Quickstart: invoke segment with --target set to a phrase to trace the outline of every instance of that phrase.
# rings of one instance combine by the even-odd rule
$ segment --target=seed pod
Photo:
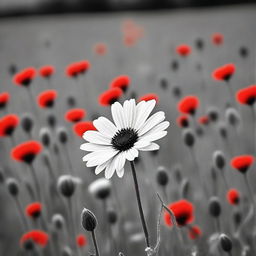
[[[51,113],[49,114],[48,114],[47,118],[47,122],[50,128],[53,129],[56,127],[57,121],[56,116]]]
[[[28,113],[24,113],[21,117],[21,126],[24,131],[24,132],[29,133],[32,131],[34,125],[34,121],[32,115]]]
[[[69,107],[73,107],[76,106],[76,100],[73,96],[69,96],[67,99],[67,103]]]
[[[62,229],[65,224],[65,220],[63,216],[60,214],[54,214],[52,217],[52,222],[55,228],[59,230]]]
[[[242,58],[246,58],[249,54],[249,49],[245,46],[241,46],[239,49],[239,53]]]
[[[6,181],[7,188],[10,194],[15,197],[18,195],[19,191],[19,186],[17,180],[13,178],[8,178]]]
[[[188,179],[184,179],[181,184],[181,192],[182,198],[186,198],[187,199],[189,195],[190,184]]]
[[[111,191],[111,183],[108,179],[102,178],[100,178],[91,183],[88,188],[89,193],[90,193],[98,199],[105,200],[110,195]]]
[[[242,220],[242,216],[240,212],[240,211],[237,210],[233,212],[233,221],[236,227],[236,228],[240,226]]]
[[[174,166],[173,169],[174,177],[177,183],[179,184],[182,180],[181,166],[178,164]]]
[[[58,189],[63,196],[67,197],[71,197],[74,193],[76,186],[76,185],[74,181],[72,176],[70,175],[63,175],[59,177],[57,184]]]
[[[39,136],[42,143],[45,147],[49,147],[51,143],[51,135],[50,130],[46,127],[44,127],[40,129]]]
[[[225,234],[221,234],[219,240],[220,238],[220,245],[223,251],[228,252],[230,252],[232,249],[232,242],[230,238],[226,235]]]
[[[68,135],[67,130],[63,127],[59,127],[57,131],[57,135],[59,142],[63,144],[67,143],[68,139]]]
[[[172,89],[172,93],[175,98],[180,98],[182,94],[181,90],[179,86],[174,86]]]
[[[228,135],[228,130],[225,123],[224,122],[220,122],[218,125],[218,129],[220,136],[224,139],[226,139]]]
[[[213,160],[215,167],[221,170],[223,170],[226,164],[226,162],[224,154],[223,155],[222,151],[218,151],[220,150],[216,151],[213,154]]]
[[[159,166],[157,171],[156,180],[157,178],[157,183],[161,186],[166,186],[168,183],[169,179],[168,174],[165,168],[166,167],[160,166]]]
[[[197,38],[195,41],[195,47],[200,51],[202,51],[203,50],[205,45],[203,39],[201,38]]]
[[[204,131],[201,126],[197,126],[199,127],[196,127],[196,134],[199,136],[197,137],[202,137],[204,135]]]
[[[163,77],[161,79],[160,77],[159,83],[161,88],[163,89],[167,89],[168,87],[168,82],[167,78]]]
[[[193,129],[185,129],[187,130],[183,130],[182,133],[183,140],[186,146],[191,147],[193,147],[195,143],[195,136],[192,130]]]
[[[17,67],[16,65],[12,63],[12,64],[9,65],[8,69],[10,76],[12,76],[17,73],[18,68]]]
[[[209,212],[211,216],[216,218],[220,216],[221,212],[221,207],[219,199],[216,197],[212,197],[211,199],[210,197],[209,206]]]
[[[116,211],[112,209],[109,209],[107,212],[108,222],[111,224],[115,224],[117,221],[118,217]]]
[[[88,231],[94,231],[97,225],[97,220],[95,215],[89,210],[85,208],[84,208],[81,215],[81,223],[83,228]]]
[[[225,117],[227,121],[230,125],[235,127],[238,126],[241,120],[240,116],[236,109],[230,107],[229,109],[228,107],[225,113]]]
[[[219,118],[219,113],[217,108],[215,107],[209,107],[211,108],[207,109],[207,116],[209,117],[210,121],[215,122],[217,122]]]
[[[173,59],[170,65],[171,70],[175,72],[176,71],[179,69],[179,64],[178,60],[174,59],[174,61]]]
[[[24,241],[22,245],[23,245],[23,247],[26,251],[30,251],[34,250],[34,244],[33,240],[29,239],[29,240]]]

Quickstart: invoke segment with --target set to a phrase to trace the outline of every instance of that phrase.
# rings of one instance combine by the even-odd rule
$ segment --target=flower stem
[[[130,161],[134,183],[136,194],[137,201],[140,215],[141,220],[144,233],[145,237],[145,239],[147,247],[150,247],[149,236],[147,227],[143,211],[140,195],[138,183],[136,173],[135,166],[133,161]]]
[[[95,249],[95,254],[96,256],[100,256],[99,249],[98,248],[97,241],[94,229],[92,232],[91,232],[94,245]]]

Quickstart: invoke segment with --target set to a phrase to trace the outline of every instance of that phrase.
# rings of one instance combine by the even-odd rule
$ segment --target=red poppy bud
[[[77,136],[82,137],[85,132],[89,130],[96,130],[95,125],[94,127],[93,122],[89,121],[85,121],[83,122],[79,122],[75,124],[74,123],[73,130],[74,132]]]
[[[176,120],[177,125],[182,128],[186,128],[189,127],[189,119],[187,115],[180,115]]]
[[[248,105],[252,106],[255,103],[256,99],[256,85],[251,85],[247,87],[239,90],[236,94],[236,98],[239,103],[242,104]]]
[[[65,114],[65,119],[66,121],[75,123],[80,121],[86,116],[86,112],[85,110],[80,108],[75,108],[77,109],[72,109],[67,111]]]
[[[219,45],[223,44],[224,38],[224,36],[220,33],[214,33],[212,36],[212,43],[216,45]]]
[[[240,194],[238,190],[234,189],[230,189],[227,193],[226,197],[227,197],[228,202],[232,205],[236,205],[239,204],[240,198]]]
[[[150,94],[146,94],[142,96],[137,100],[140,101],[146,101],[155,100],[157,104],[159,101],[159,99],[158,95],[153,93],[148,93]]]
[[[55,72],[55,68],[53,66],[47,65],[48,66],[44,66],[39,69],[39,73],[42,77],[46,78],[50,78]]]
[[[104,56],[107,52],[107,48],[106,44],[102,43],[99,43],[95,44],[93,49],[96,54],[100,56]]]
[[[205,116],[202,116],[198,118],[198,123],[204,125],[208,125],[209,123],[209,118],[206,114]]]
[[[197,96],[187,96],[180,100],[177,106],[178,109],[181,113],[193,115],[195,114],[197,108],[199,107],[200,103],[200,102]]]
[[[2,92],[4,93],[0,93],[0,109],[6,108],[5,107],[9,101],[10,99],[10,94],[7,92]]]
[[[116,88],[116,87],[121,89],[124,93],[126,91],[130,84],[130,77],[126,75],[122,75],[115,77],[110,83],[110,88]]]
[[[189,227],[188,235],[191,240],[194,240],[198,238],[202,235],[202,232],[199,226],[191,226],[193,227]]]
[[[99,96],[98,101],[100,105],[105,106],[109,106],[111,105],[115,102],[122,96],[123,92],[120,88],[114,87],[116,88],[112,88],[104,92]]]
[[[212,74],[213,79],[217,80],[218,81],[229,81],[231,77],[232,77],[236,70],[236,66],[234,64],[230,63],[220,67],[214,70]]]
[[[0,120],[0,137],[8,136],[12,136],[12,135],[16,128],[19,124],[19,117],[17,115],[13,114],[9,114],[5,116]]]
[[[56,90],[47,90],[39,94],[37,98],[38,104],[41,108],[50,108],[54,106],[55,100],[57,98],[57,94],[58,95]]]
[[[31,240],[41,247],[44,248],[47,244],[49,240],[49,238],[48,234],[43,231],[39,230],[33,230],[28,232],[24,234],[23,234],[20,240],[20,244],[23,245],[26,241]]]
[[[250,155],[240,155],[242,156],[237,156],[231,159],[230,164],[234,169],[236,169],[242,173],[246,173],[250,167],[254,162],[254,157]]]
[[[21,86],[28,87],[31,83],[34,78],[35,78],[36,74],[36,69],[32,67],[30,67],[23,70],[18,73],[15,74],[13,78],[13,83],[19,86]]]
[[[39,202],[35,202],[30,204],[26,207],[25,211],[27,216],[33,218],[38,218],[41,214],[42,208],[42,204]]]
[[[78,247],[83,247],[87,245],[87,240],[85,235],[81,234],[79,234],[78,236],[77,234],[76,241]]]
[[[191,47],[190,46],[185,44],[182,44],[176,47],[176,53],[183,57],[185,57],[189,55],[190,55],[191,51]]]

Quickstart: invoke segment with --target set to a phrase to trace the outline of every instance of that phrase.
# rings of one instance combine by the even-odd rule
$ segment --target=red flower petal
[[[90,62],[86,60],[82,60],[84,61],[80,61],[77,63],[79,72],[81,73],[79,74],[84,73],[91,67],[91,66]]]
[[[120,88],[114,87],[116,88],[112,88],[104,92],[99,96],[98,101],[100,105],[105,106],[109,106],[119,99],[122,96],[123,92]]]
[[[209,122],[210,121],[208,116],[206,115],[204,116],[202,116],[198,118],[198,123],[203,125],[207,125]]]
[[[189,95],[191,96],[187,96],[180,100],[180,101],[177,106],[178,110],[182,113],[187,114],[191,114],[191,115],[195,114],[196,109],[199,107],[200,103],[200,102],[197,96],[195,96]]]
[[[36,156],[37,155],[41,152],[42,148],[42,146],[39,142],[35,141],[31,140],[33,141],[28,141],[20,144],[14,147],[11,151],[11,155],[12,159],[13,159],[20,162],[32,163]]]
[[[13,114],[9,114],[5,116],[0,120],[0,137],[3,136],[11,136],[15,130],[15,129],[19,124],[19,117],[17,115]]]
[[[95,43],[93,50],[94,48],[94,52],[98,55],[102,56],[106,54],[107,52],[107,48],[106,44],[102,43],[97,43],[96,45]]]
[[[224,38],[223,34],[219,33],[214,33],[212,36],[212,40],[213,44],[217,45],[221,45],[223,43],[224,39]]]
[[[86,115],[86,111],[83,109],[79,108],[75,108],[75,109],[68,110],[65,114],[65,120],[69,122],[78,122],[82,120],[85,116]]]
[[[43,92],[38,95],[37,100],[39,106],[43,108],[48,108],[53,107],[55,99],[57,98],[57,91],[55,90],[47,90]]]
[[[0,109],[5,107],[8,102],[9,102],[10,98],[10,94],[7,92],[2,92],[4,93],[0,93]]]
[[[182,44],[176,47],[176,53],[179,54],[179,55],[184,57],[189,55],[191,52],[191,48],[190,46],[185,44]]]
[[[236,98],[237,100],[240,104],[253,105],[255,103],[256,99],[256,85],[251,85],[247,87],[239,90],[236,94]]]
[[[177,125],[182,128],[184,128],[189,126],[189,119],[187,115],[180,115],[176,120]]]
[[[220,67],[214,70],[212,74],[213,79],[217,80],[218,81],[228,81],[232,76],[235,72],[236,70],[236,66],[234,64],[230,63]]]
[[[193,240],[197,239],[198,238],[202,235],[202,232],[199,226],[193,226],[189,228],[189,230],[188,234],[190,239]]]
[[[33,79],[35,78],[36,74],[36,69],[32,67],[29,67],[21,71],[20,72],[15,74],[13,78],[13,83],[19,86],[25,86],[25,87],[29,86]]]
[[[130,80],[129,76],[125,75],[121,75],[116,77],[111,81],[110,86],[110,88],[117,88],[115,87],[122,89],[124,92],[128,88],[130,84]]]
[[[89,130],[96,130],[95,125],[94,127],[93,122],[89,121],[85,121],[83,122],[79,122],[75,124],[74,123],[73,130],[74,132],[77,136],[82,137],[85,132]]]
[[[236,169],[242,173],[246,173],[249,168],[254,162],[254,157],[251,155],[239,155],[241,156],[237,156],[231,159],[230,164],[234,169]]]
[[[35,202],[30,204],[26,207],[25,211],[26,215],[30,217],[34,218],[38,217],[41,213],[42,209],[42,204],[39,202]]]
[[[54,74],[55,73],[55,69],[54,66],[48,65],[46,66],[42,66],[39,70],[39,74],[43,77],[48,78]]]
[[[79,247],[83,247],[87,245],[87,240],[85,235],[81,234],[79,234],[79,236],[78,234],[76,238],[76,242],[78,246]]]
[[[66,72],[65,70],[67,76],[69,77],[73,77],[73,78],[78,76],[80,72],[79,67],[79,66],[76,62],[74,63],[69,64],[66,68]]]
[[[33,230],[23,234],[23,235],[20,240],[20,243],[21,245],[28,240],[32,240],[38,245],[42,247],[45,247],[47,244],[49,240],[49,238],[48,234],[43,231],[39,230]]]
[[[157,104],[159,102],[159,98],[157,94],[151,93],[147,93],[149,94],[146,94],[142,96],[138,99],[139,103],[141,101],[146,101],[155,100]]]
[[[228,202],[233,205],[235,205],[239,204],[240,198],[240,194],[238,190],[234,189],[230,189],[227,193],[226,197],[227,197]]]

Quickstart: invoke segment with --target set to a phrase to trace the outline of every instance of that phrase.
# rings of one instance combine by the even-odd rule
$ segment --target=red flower
[[[17,115],[13,114],[9,114],[5,116],[0,120],[0,137],[7,136],[12,136],[12,135],[15,130],[15,129],[19,124],[19,117]]]
[[[29,67],[23,70],[18,73],[15,74],[13,78],[13,83],[19,86],[23,86],[28,87],[31,83],[34,78],[35,78],[36,74],[36,69],[32,67]]]
[[[187,115],[180,115],[176,120],[177,125],[182,128],[185,128],[189,126],[189,119]]]
[[[4,108],[9,101],[10,99],[10,94],[7,92],[2,92],[4,93],[0,93],[0,109]]]
[[[98,100],[100,105],[105,106],[109,106],[115,102],[122,96],[123,92],[120,88],[114,87],[116,88],[112,88],[104,92],[99,96]]]
[[[240,194],[238,190],[234,189],[230,189],[227,193],[226,197],[227,197],[228,202],[233,205],[235,205],[239,204],[240,198]]]
[[[82,137],[85,132],[89,130],[96,130],[95,125],[94,127],[93,122],[89,121],[85,121],[83,122],[79,122],[75,124],[74,123],[73,130],[74,132],[77,136]]]
[[[39,70],[39,74],[43,77],[48,78],[52,76],[55,72],[55,68],[53,66],[49,65],[45,66],[42,66]]]
[[[130,80],[129,76],[125,75],[121,75],[116,77],[111,81],[110,86],[110,88],[117,88],[115,87],[119,88],[125,92],[129,86],[130,84]]]
[[[209,124],[209,120],[210,121],[208,116],[206,115],[204,116],[202,116],[198,118],[198,123],[204,125],[205,125]]]
[[[239,156],[235,156],[237,157],[232,158],[230,163],[233,168],[236,169],[242,173],[246,173],[250,167],[254,162],[254,157],[250,155],[241,155]]]
[[[54,106],[55,99],[57,98],[57,91],[55,90],[47,90],[43,92],[38,95],[37,99],[38,105],[42,108],[50,108]]]
[[[150,94],[146,94],[142,96],[137,100],[140,101],[146,101],[155,100],[158,104],[159,99],[158,95],[153,93],[148,93]]]
[[[192,96],[187,96],[180,100],[180,102],[178,104],[178,109],[181,113],[193,115],[195,114],[196,110],[199,106],[200,102],[198,98],[199,97],[194,96],[190,95]]]
[[[81,121],[85,116],[86,115],[86,111],[83,109],[79,108],[75,108],[75,109],[68,110],[65,114],[65,120],[69,122],[75,122],[73,123]]]
[[[198,238],[202,235],[202,232],[199,226],[191,226],[193,227],[189,227],[189,229],[188,234],[190,239],[193,240],[197,239]]]
[[[25,211],[27,216],[31,217],[32,218],[36,218],[40,216],[41,214],[42,208],[42,204],[39,202],[35,202],[30,204],[26,207]]]
[[[42,149],[42,145],[39,142],[35,141],[31,140],[33,141],[28,141],[20,144],[14,147],[11,151],[11,157],[15,160],[21,162],[25,162],[29,164],[32,163],[36,156],[40,153]]]
[[[78,246],[79,247],[83,247],[87,245],[87,240],[85,235],[81,234],[79,234],[79,236],[78,234],[76,238],[76,242]]]
[[[76,62],[74,63],[69,64],[66,68],[66,74],[69,78],[70,77],[74,78],[78,76],[80,72],[79,67]]]
[[[239,90],[236,94],[236,98],[237,100],[240,104],[253,105],[255,103],[256,99],[256,85],[251,85],[247,87]]]
[[[43,231],[39,230],[33,230],[28,232],[24,234],[23,234],[20,240],[20,244],[23,245],[26,241],[31,240],[35,242],[38,245],[42,247],[45,247],[47,244],[49,240],[49,238],[48,234]]]
[[[212,74],[213,79],[217,80],[218,81],[229,81],[233,74],[235,73],[236,69],[235,65],[231,63],[220,67],[214,70]]]
[[[107,48],[106,44],[102,43],[98,43],[94,45],[94,52],[98,55],[102,56],[106,54],[107,52]]]
[[[194,215],[193,214],[194,208],[193,204],[188,201],[184,199],[177,201],[169,205],[168,207],[173,213],[179,226],[184,226],[191,223],[194,219]],[[164,218],[166,225],[171,226],[173,225],[170,214],[166,211],[164,217]]]
[[[181,56],[185,57],[189,55],[191,52],[191,48],[190,46],[185,44],[182,44],[176,47],[176,53],[180,55]]]
[[[212,40],[213,44],[217,45],[221,45],[223,43],[224,37],[221,33],[214,33],[212,36]]]
[[[79,73],[82,74],[84,74],[91,66],[90,62],[86,60],[82,60],[84,61],[79,61],[77,64]]]

